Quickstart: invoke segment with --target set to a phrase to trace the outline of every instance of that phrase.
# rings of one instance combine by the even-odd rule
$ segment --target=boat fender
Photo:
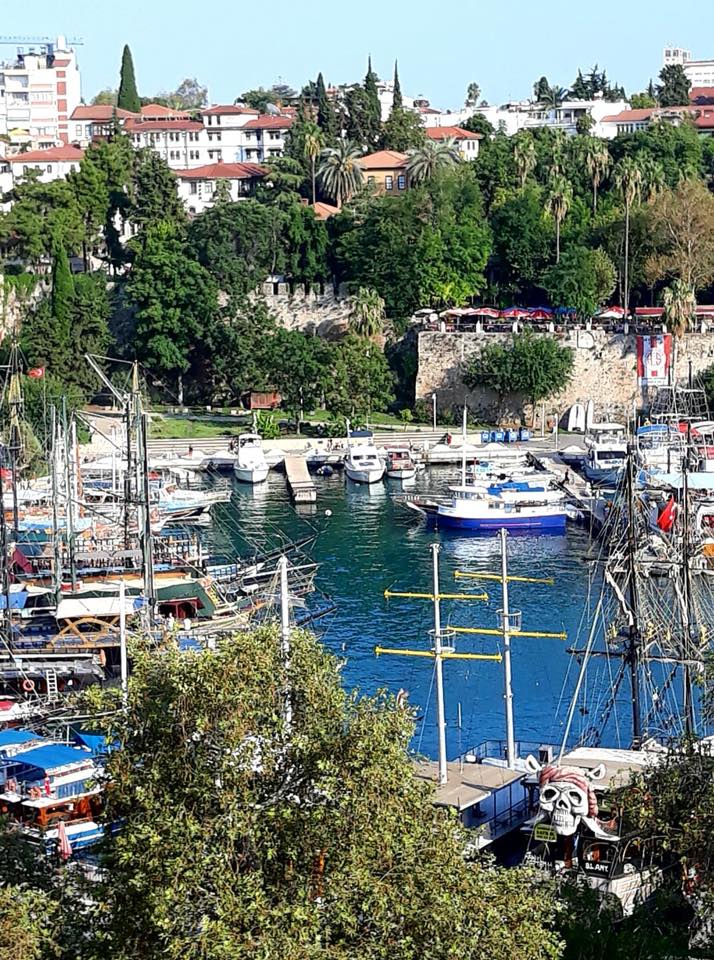
[[[447,433],[446,437],[446,441],[447,445],[451,445],[452,441],[452,437],[450,433]]]
[[[26,692],[33,692],[35,689],[35,682],[29,678],[25,678],[22,682],[22,689]]]
[[[6,784],[7,792],[13,793],[17,792],[17,783],[15,779],[9,778]]]
[[[41,798],[41,792],[38,787],[32,787],[29,791],[29,796],[34,799]]]

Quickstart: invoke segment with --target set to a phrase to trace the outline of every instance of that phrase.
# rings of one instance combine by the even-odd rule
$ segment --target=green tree
[[[568,97],[570,91],[557,85],[554,85],[542,90],[538,99],[543,108],[547,110],[557,110]]]
[[[197,354],[209,328],[213,325],[217,311],[217,289],[212,277],[201,265],[190,257],[172,222],[159,220],[146,228],[144,242],[138,252],[126,285],[126,293],[135,315],[134,345],[137,357],[156,377],[176,378],[179,402],[183,402],[183,377],[198,360]]]
[[[521,188],[523,189],[529,176],[531,175],[536,165],[536,150],[534,141],[532,137],[529,133],[525,132],[518,135],[514,138],[514,160],[520,183]]]
[[[551,85],[546,77],[542,76],[539,80],[535,82],[533,89],[534,99],[537,102],[541,102],[549,93],[551,89]]]
[[[109,192],[106,179],[102,171],[92,160],[90,155],[82,160],[78,171],[70,172],[67,179],[74,193],[84,225],[84,235],[82,239],[82,250],[85,271],[89,269],[89,250],[97,244],[100,229],[106,224],[109,207]]]
[[[51,283],[50,304],[53,316],[61,328],[66,328],[68,334],[74,291],[74,283],[66,251],[61,244],[56,244],[53,256]]]
[[[696,298],[693,288],[681,279],[676,279],[663,292],[662,302],[664,307],[663,318],[668,330],[673,334],[676,339],[680,339],[691,327],[695,315],[696,305]]]
[[[338,128],[336,112],[333,103],[328,97],[322,73],[318,73],[315,89],[317,105],[316,121],[319,127],[322,132],[325,142],[328,146],[332,146],[336,141],[338,137]]]
[[[305,631],[292,630],[289,662],[283,657],[277,629],[266,627],[221,641],[214,652],[135,651],[127,709],[112,714],[107,733],[117,746],[108,760],[108,815],[124,820],[125,828],[111,840],[103,863],[107,882],[95,893],[107,924],[102,948],[105,956],[231,960],[268,957],[381,960],[388,953],[393,960],[451,960],[455,928],[459,931],[459,956],[467,960],[555,960],[559,947],[551,928],[555,906],[548,886],[523,869],[505,870],[464,858],[464,839],[455,820],[433,805],[429,788],[418,779],[406,749],[414,728],[412,716],[384,694],[369,698],[345,693],[336,659]],[[289,698],[291,717],[288,727],[285,705]]]
[[[283,401],[283,406],[294,414],[299,434],[305,410],[312,410],[319,406],[331,380],[332,360],[330,345],[317,336],[308,336],[299,331],[287,331],[279,327],[271,338],[269,348],[271,378],[273,384],[280,393]]]
[[[346,91],[344,100],[346,112],[346,135],[349,140],[360,145],[363,149],[371,146],[372,140],[371,122],[372,124],[371,109],[372,105],[367,91],[361,85],[354,85]]]
[[[361,336],[371,338],[383,334],[386,316],[385,311],[385,302],[375,290],[365,287],[360,287],[352,300],[351,321],[352,329]]]
[[[185,78],[178,86],[175,91],[167,95],[167,99],[169,106],[176,110],[187,111],[196,111],[207,105],[208,101],[208,88],[200,84],[195,77],[193,78]]]
[[[640,164],[632,158],[625,158],[616,167],[613,175],[614,183],[622,198],[625,210],[624,277],[623,294],[624,306],[627,316],[629,313],[630,294],[629,259],[630,227],[630,218],[632,206],[639,198],[642,185],[642,172]]]
[[[130,212],[131,218],[139,227],[145,228],[160,221],[172,222],[179,226],[186,222],[186,212],[177,192],[176,176],[160,155],[150,148],[143,148],[136,152],[133,174],[133,200]]]
[[[556,339],[548,335],[539,335],[528,330],[513,336],[510,346],[490,344],[468,363],[463,382],[472,389],[484,386],[494,391],[501,397],[508,395],[523,395],[535,409],[536,404],[563,390],[572,377],[574,359],[572,349],[559,344]]]
[[[616,271],[613,263],[603,250],[577,246],[571,246],[563,254],[559,263],[551,267],[545,272],[542,283],[553,305],[575,309],[580,318],[587,319],[593,316],[612,294],[616,285]]]
[[[269,274],[282,270],[284,265],[283,238],[285,215],[281,210],[260,203],[252,198],[211,207],[191,220],[188,230],[188,251],[202,267],[210,273],[221,290],[230,295],[234,302],[241,299],[265,281]]]
[[[478,133],[485,138],[494,136],[495,128],[487,119],[483,113],[475,113],[461,124],[462,128],[474,133]]]
[[[320,164],[317,175],[322,191],[340,207],[353,196],[362,183],[363,179],[363,172],[358,160],[362,155],[359,146],[341,140],[337,147],[328,147],[322,151]]]
[[[108,88],[104,88],[97,93],[92,99],[91,103],[94,105],[104,105],[117,106],[118,91],[116,89]]]
[[[132,55],[129,46],[125,45],[123,49],[120,76],[120,81],[117,99],[117,104],[118,108],[135,113],[140,113],[140,102],[136,82]]]
[[[494,248],[493,262],[498,282],[504,293],[504,305],[538,299],[537,289],[543,272],[552,259],[553,231],[549,220],[543,217],[544,199],[544,190],[531,181],[521,190],[509,192],[491,213]]]
[[[657,97],[660,107],[684,106],[689,104],[691,84],[681,64],[664,66],[659,75],[660,83],[657,87]]]
[[[266,112],[269,104],[275,105],[276,98],[272,91],[267,90],[262,87],[256,89],[248,90],[241,94],[237,101],[257,111],[262,114]]]
[[[554,173],[549,180],[545,204],[545,209],[552,217],[555,223],[556,231],[556,264],[560,259],[560,241],[562,224],[572,204],[573,196],[572,184],[560,173]]]
[[[657,100],[647,92],[643,92],[630,95],[630,104],[632,109],[654,109],[657,105]]]
[[[67,180],[55,180],[44,184],[35,173],[26,176],[16,183],[8,198],[13,201],[10,210],[4,214],[0,214],[0,237],[8,253],[35,264],[52,255],[57,245],[63,246],[67,252],[74,253],[80,251],[85,233],[85,226],[75,193]]]
[[[598,138],[588,137],[582,149],[583,160],[592,184],[593,206],[593,214],[597,213],[598,191],[610,168],[611,160],[607,144]]]
[[[392,111],[398,110],[403,110],[403,100],[398,72],[398,64],[395,59],[393,79],[393,88]]]
[[[410,152],[406,167],[408,177],[411,184],[418,184],[431,179],[439,172],[453,166],[461,160],[456,141],[451,138],[443,141],[427,140],[419,147]]]
[[[652,238],[656,246],[656,251],[648,260],[646,269],[651,283],[671,278],[681,279],[687,287],[695,291],[707,288],[714,279],[714,198],[702,181],[684,180],[674,190],[664,189],[650,206],[648,220]]]
[[[367,95],[368,109],[368,123],[365,131],[367,136],[366,145],[368,149],[376,149],[380,140],[382,123],[382,114],[377,83],[377,76],[372,67],[371,56],[368,60],[368,69],[364,81],[364,88]]]
[[[356,415],[367,418],[375,411],[385,410],[394,399],[394,385],[393,376],[382,350],[371,341],[355,334],[349,334],[335,347],[332,377],[326,391],[326,407],[331,412],[352,418]]]
[[[329,270],[327,260],[328,236],[325,223],[317,218],[313,210],[301,203],[295,203],[286,209],[282,237],[284,248],[284,260],[286,273],[297,283],[310,283],[328,280]]]
[[[420,116],[414,112],[401,108],[397,110],[392,109],[389,117],[383,126],[381,144],[383,149],[404,153],[420,147],[425,143],[426,137]]]
[[[319,126],[311,121],[304,131],[304,156],[308,163],[310,170],[311,192],[313,206],[316,201],[316,164],[322,150],[324,141]]]
[[[468,84],[465,101],[465,107],[472,107],[477,105],[481,92],[480,86],[475,81]]]

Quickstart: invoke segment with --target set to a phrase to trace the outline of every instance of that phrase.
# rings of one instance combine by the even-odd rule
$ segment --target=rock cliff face
[[[562,392],[546,401],[546,414],[562,417],[573,404],[594,401],[597,419],[628,417],[635,403],[641,405],[645,399],[638,385],[636,369],[636,339],[635,335],[615,334],[600,330],[574,330],[566,334],[555,334],[561,342],[574,349],[574,370],[571,382]],[[510,342],[511,334],[421,331],[418,336],[418,370],[416,384],[416,399],[428,399],[436,392],[438,406],[442,409],[467,402],[473,412],[485,422],[530,421],[532,412],[522,397],[512,397],[508,407],[502,408],[493,392],[485,389],[470,391],[463,384],[463,375],[469,360],[491,342]],[[676,346],[676,377],[687,377],[690,360],[695,375],[714,364],[714,333],[688,333]]]

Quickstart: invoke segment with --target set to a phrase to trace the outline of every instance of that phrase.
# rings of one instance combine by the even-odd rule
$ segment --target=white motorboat
[[[234,467],[234,472],[237,479],[243,482],[254,484],[266,481],[270,467],[263,451],[261,436],[248,433],[239,436]]]
[[[355,482],[370,484],[381,481],[385,472],[385,464],[381,459],[377,449],[372,442],[353,446],[349,448],[345,461],[345,471],[347,478]]]
[[[386,474],[389,479],[393,479],[401,481],[406,481],[415,478],[417,470],[416,466],[411,457],[410,450],[406,447],[395,447],[387,448],[386,455]]]
[[[584,440],[587,451],[583,464],[583,471],[587,479],[593,483],[614,486],[618,484],[624,473],[627,460],[627,440],[624,426],[612,423],[591,424],[589,435]]]
[[[217,472],[230,471],[234,469],[237,456],[235,451],[231,445],[227,448],[218,450],[206,455],[202,462],[201,467],[204,471]]]
[[[473,459],[480,454],[481,448],[464,441],[460,444],[452,442],[452,436],[447,433],[446,437],[424,451],[424,458],[429,465],[447,464],[460,462],[465,454],[468,460]]]

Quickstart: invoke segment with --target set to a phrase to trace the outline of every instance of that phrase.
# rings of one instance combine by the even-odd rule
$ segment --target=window
[[[192,160],[198,160],[199,158],[199,151],[197,150],[190,150],[189,153],[189,158]]]
[[[197,185],[195,181],[191,181],[189,187],[189,192],[192,196],[193,195],[197,194],[198,190],[198,189]]]
[[[216,117],[216,125],[219,126],[221,125],[221,119],[219,115],[217,116]]]
[[[46,167],[46,172],[48,173],[52,173],[53,170],[52,165],[48,164]]]
[[[206,194],[210,196],[213,192],[213,182],[211,181],[206,181],[205,183],[204,181],[204,186]]]
[[[368,176],[367,180],[367,184],[370,185],[374,185],[375,180],[374,176]]]
[[[245,136],[247,141],[248,140],[249,141],[253,139],[253,132],[251,131],[245,131]]]
[[[81,124],[76,124],[75,127],[75,134],[76,138],[81,138],[83,134],[83,129]]]
[[[282,135],[281,132],[277,131],[270,131],[269,135],[269,139],[273,140],[277,140],[281,139]]]
[[[216,136],[216,140],[219,141],[221,141],[222,137],[221,132],[217,132]]]
[[[397,181],[398,190],[402,190],[406,189],[406,175],[399,175]]]
[[[209,114],[208,117],[208,126],[212,126],[213,116]]]
[[[393,190],[393,176],[385,176],[385,189],[389,191]]]

